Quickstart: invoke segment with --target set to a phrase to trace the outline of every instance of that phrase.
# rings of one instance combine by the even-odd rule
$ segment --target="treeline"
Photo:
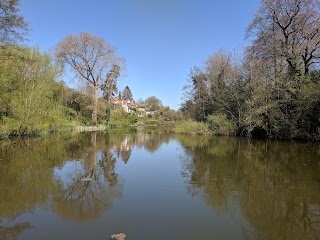
[[[10,136],[39,134],[42,132],[57,131],[65,129],[69,129],[76,125],[92,125],[92,114],[94,107],[94,89],[89,84],[84,84],[82,88],[78,89],[73,89],[69,87],[61,80],[64,70],[63,66],[53,58],[50,54],[41,52],[39,49],[15,44],[7,44],[0,47],[0,128],[0,136],[12,135]],[[164,107],[160,99],[153,96],[148,98],[144,102],[141,98],[140,103],[148,109],[154,111],[159,112],[151,118],[173,121],[181,117],[178,113],[168,107]],[[122,110],[121,106],[117,111],[111,111],[109,124],[127,126],[133,124],[137,119],[137,112],[133,111],[130,115]],[[106,124],[106,112],[108,108],[108,100],[101,89],[100,94],[96,101],[96,112],[97,124]],[[129,88],[127,85],[123,92],[124,98]],[[115,83],[112,95],[117,92]],[[130,99],[133,98],[130,90]]]
[[[117,55],[116,49],[102,38],[88,33],[80,33],[76,35],[68,35],[58,43],[54,50],[53,54],[42,52],[37,48],[31,47],[23,44],[26,35],[29,31],[28,26],[19,10],[20,0],[3,0],[0,4],[0,137],[40,134],[72,127],[76,125],[90,125],[105,124],[109,122],[123,126],[136,122],[136,116],[129,115],[123,111],[110,111],[112,98],[118,93],[117,82],[125,68],[125,59]],[[64,72],[73,73],[74,79],[81,84],[82,88],[76,90],[69,87],[61,80]],[[122,93],[123,97],[133,100],[131,91],[127,85]],[[156,105],[166,113],[168,118],[174,118],[171,109]]]
[[[60,79],[62,72],[62,67],[54,61],[50,55],[46,53],[41,53],[38,49],[19,45],[5,45],[0,48],[0,54],[1,58],[0,65],[0,114],[1,132],[6,132],[15,135],[21,135],[30,133],[40,129],[54,130],[69,126],[73,124],[86,124],[90,123],[92,104],[90,97],[90,89],[85,91],[71,89],[64,84]],[[99,99],[98,116],[99,121],[102,122],[105,117],[105,112],[106,106]]]
[[[320,140],[320,74],[318,62],[320,57],[320,17],[318,5],[314,0],[275,1],[271,0],[262,0],[261,5],[250,25],[247,29],[247,35],[252,39],[251,45],[245,48],[241,57],[231,51],[221,50],[211,55],[202,66],[195,67],[191,70],[188,84],[184,87],[185,99],[181,107],[185,116],[194,120],[207,123],[211,131],[217,134],[234,134],[244,136],[264,137],[281,139],[290,138]]]
[[[9,135],[29,135],[58,130],[81,124],[96,124],[104,122],[107,108],[106,97],[108,100],[116,89],[116,80],[119,76],[119,64],[115,64],[116,57],[114,48],[101,38],[85,33],[67,36],[56,48],[53,54],[44,53],[38,49],[23,44],[25,37],[29,31],[28,26],[19,10],[20,0],[3,0],[0,4],[0,138]],[[88,57],[85,61],[90,64],[94,61],[96,69],[90,66],[92,78],[83,82],[83,89],[75,90],[67,87],[61,79],[64,71],[75,70],[75,79],[79,81],[83,80],[84,76],[88,76],[89,72],[76,71],[79,64],[72,56],[68,59],[68,49],[74,50],[67,44],[73,44],[73,48],[80,47],[84,50],[78,54],[80,59],[87,50],[91,50],[93,59]],[[98,72],[104,76],[93,75]],[[103,95],[106,98],[99,97]]]
[[[63,71],[63,66],[54,60],[52,56],[47,53],[43,53],[38,49],[20,45],[4,45],[0,47],[0,122],[0,135],[22,135],[39,134],[39,132],[57,131],[66,128],[70,128],[75,125],[92,125],[92,112],[94,108],[94,103],[92,98],[94,89],[89,85],[85,85],[81,88],[76,90],[69,87],[61,80]],[[159,99],[155,97],[150,97],[141,103],[153,107],[160,113],[155,117],[170,120],[176,119],[176,112],[168,107],[164,107]],[[129,125],[135,122],[138,117],[134,113],[130,115],[126,113],[121,108],[116,111],[112,111],[110,122],[115,125]],[[97,124],[106,124],[106,111],[108,107],[108,103],[106,97],[101,95],[97,100],[97,109],[96,114],[97,120]]]
[[[54,64],[48,54],[43,54],[37,49],[15,45],[3,45],[0,49],[0,54],[1,58],[0,65],[0,111],[1,129],[3,132],[7,128],[14,129],[22,134],[27,131],[42,125],[46,125],[50,127],[54,124],[59,123],[63,118],[63,109],[60,103],[60,96],[58,85],[55,81],[60,73],[59,67]]]

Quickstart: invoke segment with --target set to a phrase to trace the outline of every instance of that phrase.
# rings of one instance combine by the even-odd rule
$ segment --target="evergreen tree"
[[[133,100],[133,96],[131,91],[129,87],[127,86],[126,86],[123,91],[122,94],[122,99],[127,100],[133,101],[131,100]]]

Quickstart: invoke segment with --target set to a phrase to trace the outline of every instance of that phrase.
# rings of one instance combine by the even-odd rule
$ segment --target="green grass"
[[[177,123],[173,129],[173,130],[175,133],[193,135],[203,135],[208,136],[206,135],[211,135],[210,128],[209,130],[209,125],[206,123],[201,122],[197,122],[193,120],[188,119],[181,122]]]

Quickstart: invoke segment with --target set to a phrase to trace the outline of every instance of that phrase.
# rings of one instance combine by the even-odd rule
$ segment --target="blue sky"
[[[245,29],[251,21],[255,12],[259,6],[259,0],[226,0],[222,1],[210,0],[92,0],[88,1],[80,0],[21,0],[20,12],[30,24],[30,32],[28,45],[36,46],[45,51],[51,51],[67,34],[77,34],[81,32],[88,32],[104,38],[108,42],[116,47],[119,55],[126,58],[126,78],[119,80],[118,89],[122,91],[127,84],[131,89],[134,99],[145,99],[150,96],[155,96],[162,100],[164,105],[177,110],[181,102],[183,85],[187,83],[188,73],[193,66],[202,64],[209,55],[222,48],[232,50],[242,49],[245,45]],[[64,80],[69,82],[67,75]]]

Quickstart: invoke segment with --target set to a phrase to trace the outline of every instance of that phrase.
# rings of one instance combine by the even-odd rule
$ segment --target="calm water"
[[[86,133],[57,136],[0,143],[0,239],[30,239],[107,240],[114,233],[122,232],[127,234],[126,240],[170,240],[255,239],[320,239],[320,145],[292,142],[270,142],[235,138],[217,137],[210,139],[198,137],[168,135],[154,130],[131,130],[126,132]]]

